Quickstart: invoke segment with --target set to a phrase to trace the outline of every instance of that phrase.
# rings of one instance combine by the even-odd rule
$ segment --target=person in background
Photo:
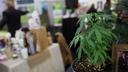
[[[95,5],[93,3],[87,12],[87,14],[90,13],[94,13],[98,11],[95,9]]]
[[[111,14],[111,0],[106,0],[106,2],[104,6],[104,12],[108,14]]]
[[[25,11],[17,10],[15,9],[13,1],[6,1],[6,4],[7,8],[3,13],[3,17],[0,23],[0,31],[6,24],[8,29],[8,30],[11,34],[11,37],[15,37],[15,34],[16,30],[20,29],[22,25],[21,26],[21,21],[20,20],[21,16],[27,14],[28,12],[29,11]]]

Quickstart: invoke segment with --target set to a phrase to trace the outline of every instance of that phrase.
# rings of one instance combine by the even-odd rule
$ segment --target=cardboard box
[[[36,50],[37,52],[41,52],[45,50],[44,49],[48,48],[49,44],[49,41],[48,40],[46,27],[42,27],[38,29],[31,29],[30,32],[32,32],[34,36],[34,40],[36,44]]]

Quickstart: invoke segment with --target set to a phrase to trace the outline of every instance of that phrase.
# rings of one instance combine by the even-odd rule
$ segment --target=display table
[[[0,72],[64,72],[64,66],[61,54],[60,49],[58,44],[52,44],[51,47],[50,45],[48,49],[43,52],[44,56],[42,58],[42,62],[39,63],[34,65],[35,66],[30,67],[32,66],[29,66],[33,64],[29,64],[28,59],[27,60],[23,59],[19,59],[21,58],[17,59],[10,60],[0,63]],[[36,59],[34,60],[39,60],[37,59]],[[41,62],[41,59],[40,60]]]

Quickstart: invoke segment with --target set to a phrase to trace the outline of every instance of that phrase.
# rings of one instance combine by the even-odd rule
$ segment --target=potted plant
[[[111,59],[108,54],[107,51],[109,46],[110,48],[111,44],[116,37],[116,36],[112,31],[112,18],[111,16],[101,12],[96,12],[98,13],[94,13],[86,14],[82,17],[80,18],[79,22],[79,26],[76,32],[75,36],[72,41],[70,45],[71,46],[78,46],[77,53],[77,58],[73,63],[72,67],[75,72],[100,72],[104,71],[104,67],[106,66],[105,62],[107,61],[105,60],[109,60]]]

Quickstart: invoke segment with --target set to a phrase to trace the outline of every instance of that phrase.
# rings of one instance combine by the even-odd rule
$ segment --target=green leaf
[[[90,53],[86,48],[82,48],[82,49],[84,53],[85,54],[89,57],[90,57]]]
[[[94,41],[90,40],[88,40],[89,44],[91,47],[91,48],[95,48],[95,44]]]
[[[92,18],[93,20],[92,15],[91,13],[89,16],[89,13],[86,17],[90,25],[91,24],[92,25],[93,23]]]
[[[102,50],[104,51],[101,51],[102,54],[106,59],[107,57],[106,51]]]
[[[87,36],[89,40],[92,36],[93,36],[94,32],[93,28],[92,30],[90,30]]]
[[[81,35],[77,35],[74,42],[74,43],[75,48],[76,46],[80,40]]]
[[[99,54],[101,60],[100,61],[100,62],[104,63],[107,58],[103,56],[102,52],[100,56]]]
[[[72,45],[73,46],[75,39],[74,37],[73,39],[70,43],[69,45],[71,49]]]
[[[93,60],[93,64],[96,64],[98,62],[99,56],[99,52],[97,52],[92,54],[96,55],[95,56]]]
[[[78,59],[81,59],[82,52],[82,48],[79,48],[78,51]]]
[[[79,27],[76,31],[75,36],[79,35],[81,31],[81,29]]]
[[[100,32],[98,31],[100,30],[95,29],[95,33],[97,41],[101,43],[102,41],[102,37]]]

